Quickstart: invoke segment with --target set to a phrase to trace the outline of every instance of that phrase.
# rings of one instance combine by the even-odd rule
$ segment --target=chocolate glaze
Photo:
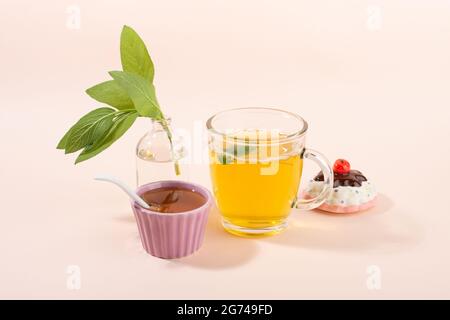
[[[334,172],[334,188],[341,186],[361,187],[362,186],[362,182],[367,181],[366,177],[359,171],[357,170],[350,170],[350,172],[346,174],[341,174]],[[321,172],[313,179],[316,181],[324,181],[324,177],[322,172]]]

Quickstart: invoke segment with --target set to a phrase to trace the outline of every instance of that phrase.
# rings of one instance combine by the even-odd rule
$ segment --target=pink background
[[[442,0],[304,1],[233,0],[157,1],[1,1],[0,38],[1,76],[0,137],[1,149],[0,298],[364,298],[450,298],[450,214],[448,205],[450,149],[450,2]],[[134,184],[134,146],[149,127],[149,121],[141,118],[122,139],[98,157],[74,167],[74,158],[54,149],[59,139],[73,122],[98,104],[83,93],[87,87],[107,79],[106,71],[120,68],[119,37],[122,24],[132,25],[146,41],[156,66],[155,80],[159,100],[177,127],[191,129],[194,123],[202,123],[215,112],[231,107],[275,106],[301,114],[309,122],[308,145],[325,153],[331,160],[343,156],[375,182],[382,195],[378,208],[359,215],[334,216],[311,212],[293,212],[289,230],[276,237],[251,241],[230,236],[221,229],[217,212],[211,213],[204,246],[194,256],[176,261],[161,260],[144,254],[127,198],[114,187],[91,180],[98,173],[110,173]],[[68,265],[80,266],[82,286],[76,291],[66,285]],[[192,164],[191,179],[210,187],[207,164]],[[366,284],[372,264],[380,268],[381,288],[372,291]],[[80,29],[73,29],[67,9],[72,4],[80,7]],[[304,178],[310,178],[318,169],[308,162]]]

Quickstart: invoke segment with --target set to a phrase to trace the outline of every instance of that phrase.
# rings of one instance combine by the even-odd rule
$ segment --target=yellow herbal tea
[[[301,177],[303,161],[301,155],[301,146],[291,142],[282,144],[279,142],[285,137],[281,135],[268,137],[262,135],[258,132],[250,132],[246,131],[230,136],[224,141],[210,148],[210,168],[215,198],[219,209],[224,219],[224,225],[229,224],[247,229],[255,229],[268,228],[285,223],[287,217],[296,198]],[[242,235],[234,229],[228,231]]]
[[[219,112],[207,120],[210,169],[216,202],[222,218],[222,224],[227,231],[233,234],[246,237],[255,237],[273,235],[283,231],[288,224],[287,218],[292,208],[303,210],[309,210],[319,207],[329,196],[333,187],[333,171],[326,158],[318,152],[304,147],[308,124],[303,118],[296,114],[278,109],[256,107],[258,108],[236,108]],[[323,187],[315,198],[297,198],[304,159],[308,159],[318,165],[324,176]]]

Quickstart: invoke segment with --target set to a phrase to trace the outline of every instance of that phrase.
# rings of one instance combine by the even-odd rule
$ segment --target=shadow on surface
[[[136,222],[136,221],[133,214],[132,210],[130,208],[130,212],[128,212],[125,214],[115,217],[114,218],[115,221],[120,222],[131,223],[135,224]]]
[[[166,260],[153,257],[146,252],[142,246],[135,220],[132,212],[115,217],[114,220],[127,228],[134,227],[128,230],[129,234],[126,243],[127,250],[131,250],[140,254],[147,255],[149,258],[167,262],[167,266],[174,268],[184,266],[207,269],[224,269],[238,267],[247,263],[255,256],[258,250],[258,243],[252,239],[245,239],[234,236],[226,232],[221,225],[221,219],[216,207],[213,207],[209,216],[204,241],[200,249],[192,255],[180,259]]]
[[[170,261],[174,264],[179,265],[187,265],[192,267],[208,269],[225,269],[238,267],[247,263],[255,257],[258,251],[258,245],[256,241],[252,239],[245,239],[237,237],[227,233],[222,227],[219,214],[215,206],[211,211],[209,217],[204,241],[202,246],[199,251],[190,256],[180,259]]]
[[[283,233],[274,237],[263,240],[274,244],[309,249],[314,249],[332,251],[379,252],[390,253],[404,250],[420,242],[423,235],[423,229],[413,218],[406,213],[393,210],[395,204],[386,196],[380,193],[377,205],[372,209],[362,212],[350,214],[333,214],[317,210],[305,213],[299,213],[293,212],[289,228]]]

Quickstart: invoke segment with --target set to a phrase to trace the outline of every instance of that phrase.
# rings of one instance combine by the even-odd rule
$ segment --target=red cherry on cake
[[[333,167],[333,171],[336,173],[341,174],[347,174],[350,172],[351,166],[350,168],[350,164],[347,160],[343,159],[339,159],[337,160],[336,160]]]

